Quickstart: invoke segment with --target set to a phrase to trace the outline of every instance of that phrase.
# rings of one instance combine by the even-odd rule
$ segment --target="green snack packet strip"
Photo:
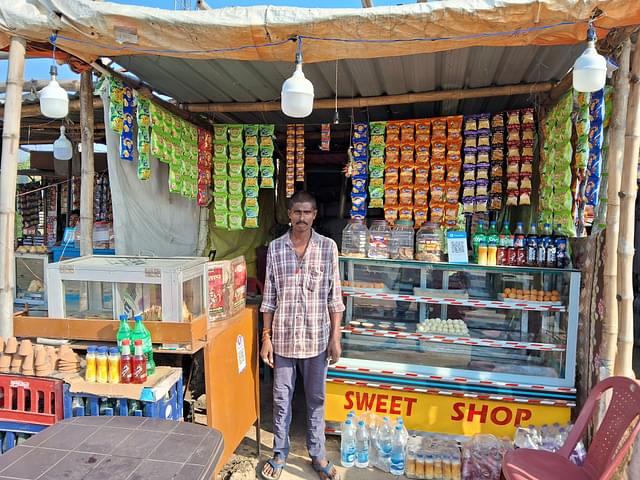
[[[273,166],[267,165],[262,164],[260,167],[260,174],[262,178],[272,178],[274,174],[275,170]]]
[[[229,144],[229,158],[232,160],[242,160],[243,158],[243,145],[240,143],[233,143]]]
[[[273,124],[261,124],[259,128],[259,134],[261,137],[272,136],[275,134],[275,125]]]
[[[228,196],[226,193],[220,192],[214,192],[213,197],[214,209],[223,210],[227,210],[228,208],[228,204],[227,202]]]
[[[245,138],[248,137],[257,137],[259,134],[260,125],[256,124],[248,124],[244,125]]]
[[[229,177],[228,182],[228,190],[230,195],[242,195],[243,189],[243,177]]]
[[[241,195],[229,195],[228,199],[228,203],[229,207],[228,208],[230,212],[241,212],[243,208],[243,198],[245,198]]]
[[[227,167],[227,162],[219,159],[215,159],[213,163],[213,169],[214,175],[219,176],[225,176],[228,174]]]
[[[229,229],[232,230],[242,230],[243,228],[242,223],[243,225],[242,219],[243,221],[243,213],[241,212],[229,212],[228,219],[229,217]]]
[[[370,144],[369,147],[371,157],[383,157],[385,152],[385,145],[383,144]]]
[[[256,145],[246,145],[245,148],[245,157],[257,157],[259,153],[259,147]]]
[[[237,125],[229,125],[228,128],[228,133],[230,142],[238,143],[242,143],[243,125],[239,125],[235,124]]]
[[[259,208],[256,206],[252,206],[250,207],[246,207],[245,214],[245,228],[257,228],[258,224]]]
[[[259,151],[260,157],[271,157],[273,156],[274,148],[273,144],[269,145],[264,145],[260,144]]]
[[[246,178],[257,178],[259,174],[259,165],[257,157],[246,157],[244,165],[244,174]]]
[[[381,198],[377,199],[373,198],[371,198],[369,204],[369,208],[383,208],[384,204],[384,200]]]
[[[386,122],[382,121],[383,122],[370,122],[369,125],[369,132],[371,136],[380,136],[385,134],[386,126]]]
[[[228,125],[220,124],[216,125],[214,125],[214,140],[216,143],[219,142],[224,142],[226,143],[228,139],[227,135]]]
[[[219,143],[215,142],[213,146],[213,156],[219,158],[226,158],[227,156],[227,143]]]
[[[257,198],[259,195],[259,187],[256,182],[255,186],[254,184],[248,185],[245,181],[244,193],[245,191],[245,195],[247,198]],[[250,180],[258,180],[254,178]],[[247,179],[245,180],[249,180],[251,179]]]
[[[231,160],[228,165],[229,176],[234,177],[241,177],[243,172],[243,162],[241,161],[235,160]]]

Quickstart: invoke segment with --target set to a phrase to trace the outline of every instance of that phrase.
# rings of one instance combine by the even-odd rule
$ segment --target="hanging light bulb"
[[[281,93],[281,109],[284,114],[290,117],[297,118],[304,118],[310,115],[313,109],[314,91],[313,85],[304,75],[302,68],[302,39],[298,36],[297,41],[296,63],[294,74],[283,83]]]
[[[65,127],[61,125],[60,130],[60,136],[53,144],[53,155],[55,159],[60,160],[69,161],[72,157],[73,149],[72,144],[69,139],[65,135]]]
[[[39,94],[40,100],[40,110],[45,117],[57,119],[65,117],[68,113],[69,101],[67,92],[60,86],[56,79],[57,75],[57,68],[55,64],[56,36],[55,34],[50,37],[50,40],[53,45],[53,60],[54,64],[50,67],[50,71],[51,79],[48,85],[41,90]]]
[[[604,88],[606,82],[607,70],[607,62],[604,56],[599,55],[595,47],[595,43],[597,39],[595,30],[591,22],[589,22],[588,35],[588,45],[584,52],[576,59],[573,69],[573,87],[576,91],[583,92],[594,92]]]

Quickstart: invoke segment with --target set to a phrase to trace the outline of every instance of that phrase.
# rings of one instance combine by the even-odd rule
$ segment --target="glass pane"
[[[204,313],[204,307],[202,285],[202,275],[183,282],[183,294],[182,317],[181,321],[190,321]]]
[[[62,282],[63,288],[65,315],[70,318],[99,318],[114,319],[113,304],[113,291],[111,283],[64,280]]]
[[[45,276],[43,259],[37,258],[27,258],[17,255],[15,256],[16,296],[17,299],[45,300],[44,283]]]
[[[142,313],[145,320],[163,320],[161,285],[157,284],[125,283],[116,283],[118,302],[116,306],[117,317],[124,312],[131,318],[138,313]]]
[[[344,358],[368,361],[372,368],[391,369],[395,368],[423,373],[435,373],[436,369],[466,370],[476,379],[487,372],[498,378],[513,375],[564,379],[567,354],[568,308],[570,273],[565,270],[529,269],[499,271],[448,265],[448,269],[422,262],[368,261],[364,260],[352,261],[341,259],[343,286],[347,306],[343,338]]]

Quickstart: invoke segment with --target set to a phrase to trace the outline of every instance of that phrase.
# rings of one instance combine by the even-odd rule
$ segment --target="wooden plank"
[[[14,315],[14,335],[20,337],[41,337],[74,340],[114,341],[120,323],[116,320],[37,317],[18,315]],[[202,315],[191,322],[169,322],[145,321],[144,323],[150,332],[154,343],[184,343],[195,344],[206,337],[208,319],[206,315]]]

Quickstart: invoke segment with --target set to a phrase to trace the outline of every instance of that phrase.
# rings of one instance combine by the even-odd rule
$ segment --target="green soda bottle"
[[[483,220],[479,220],[476,231],[472,237],[472,255],[473,263],[478,263],[478,255],[479,247],[481,242],[486,242],[487,238]]]
[[[121,350],[122,340],[126,339],[130,339],[131,334],[131,330],[128,322],[128,318],[127,314],[121,314],[119,318],[120,322],[119,328],[117,332],[117,337],[116,335],[118,349]]]
[[[151,335],[147,328],[142,323],[142,314],[136,314],[134,318],[135,322],[135,326],[130,337],[132,343],[138,339],[142,340],[143,352],[147,360],[147,375],[152,375],[155,370],[155,364],[153,359],[152,342]]]

